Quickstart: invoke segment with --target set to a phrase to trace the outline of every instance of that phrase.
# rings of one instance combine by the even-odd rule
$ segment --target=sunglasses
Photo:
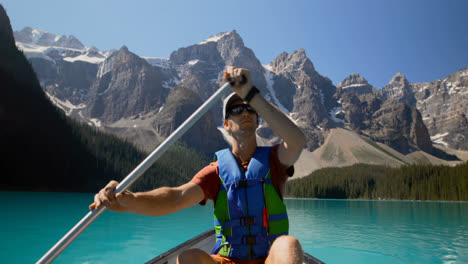
[[[226,119],[229,115],[233,115],[233,116],[241,114],[244,110],[244,109],[248,111],[249,113],[253,113],[256,114],[256,112],[250,105],[246,104],[242,104],[231,107],[228,111],[228,115],[226,117]]]

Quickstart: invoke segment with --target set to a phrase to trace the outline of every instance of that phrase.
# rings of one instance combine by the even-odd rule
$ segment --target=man
[[[282,200],[286,179],[294,173],[293,165],[298,158],[305,143],[304,134],[286,115],[264,98],[252,84],[249,70],[228,66],[223,78],[231,82],[234,93],[226,98],[223,105],[224,127],[232,138],[232,148],[215,153],[217,160],[200,171],[190,182],[178,187],[163,187],[148,192],[134,193],[127,190],[121,194],[114,195],[114,190],[119,183],[112,181],[95,196],[94,203],[90,205],[90,209],[98,208],[106,204],[109,210],[156,216],[169,214],[200,203],[204,205],[208,199],[213,199],[215,206],[215,223],[217,240],[215,247],[210,255],[200,250],[194,249],[182,253],[178,258],[179,263],[302,263],[303,251],[297,239],[288,235],[288,221],[285,207]],[[280,144],[273,147],[258,147],[255,132],[259,123],[259,115],[282,140]]]

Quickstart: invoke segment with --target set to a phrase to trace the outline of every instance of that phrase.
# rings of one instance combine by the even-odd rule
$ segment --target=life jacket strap
[[[277,238],[283,235],[288,235],[287,231],[284,233],[277,234],[271,235],[267,235],[247,236],[243,236],[239,238],[230,237],[226,237],[226,242],[229,244],[234,244],[232,245],[240,244],[245,245],[258,244],[262,244],[272,242]]]
[[[219,253],[219,252],[224,246],[229,244],[228,242],[222,243],[223,237],[220,235],[216,235],[216,243],[215,245],[210,253],[210,255],[215,255]]]
[[[272,180],[270,178],[264,179],[266,178],[263,178],[259,179],[242,179],[228,184],[220,185],[220,191],[236,189],[244,188],[261,183],[270,184],[272,184]]]
[[[231,244],[246,244],[250,245],[255,244],[269,243],[274,241],[277,238],[283,235],[288,235],[287,231],[286,233],[271,235],[248,236],[244,236],[240,238],[235,239],[232,237],[226,237],[226,242],[222,243],[223,237],[220,235],[216,235],[216,243],[214,247],[210,253],[211,255],[216,254],[218,254],[221,249],[225,246]]]
[[[257,224],[262,222],[262,216],[254,216],[250,217],[243,217],[239,219],[229,220],[225,221],[223,225],[222,223],[223,222],[217,219],[214,220],[214,224],[218,226],[221,226],[222,229],[233,227],[246,226]]]
[[[250,217],[243,217],[239,219],[227,220],[223,223],[222,220],[216,219],[214,219],[214,224],[217,226],[221,226],[221,229],[229,228],[234,227],[245,226],[259,224],[263,223],[263,216],[254,216]],[[281,220],[288,219],[288,217],[287,213],[281,213],[283,214],[268,215],[268,222],[280,221]]]
[[[287,213],[280,213],[282,214],[269,215],[268,218],[269,222],[279,221],[281,220],[288,219],[288,217]]]

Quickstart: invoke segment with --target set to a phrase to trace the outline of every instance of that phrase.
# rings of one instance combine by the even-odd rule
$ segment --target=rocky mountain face
[[[265,72],[262,65],[251,49],[246,48],[243,41],[236,31],[235,31],[221,33],[211,37],[200,43],[187,47],[178,49],[171,54],[169,60],[170,64],[174,67],[179,75],[182,85],[191,89],[197,92],[204,101],[208,98],[223,84],[222,73],[226,66],[231,65],[249,69],[255,84],[265,95],[271,93],[267,88],[265,77]],[[221,103],[212,110],[218,122],[222,122],[221,107]]]
[[[450,75],[442,80],[438,80],[427,83],[409,83],[403,75],[399,74],[395,75],[389,84],[379,91],[379,97],[388,100],[404,102],[411,106],[416,107],[420,112],[431,137],[432,141],[450,148],[462,150],[468,150],[468,117],[467,119],[468,107],[466,103],[468,100],[468,67]]]
[[[433,153],[432,143],[429,136],[428,131],[424,124],[420,113],[415,107],[411,107],[406,104],[386,101],[380,105],[380,109],[372,114],[369,124],[370,125],[363,130],[364,133],[369,135],[376,141],[381,142],[391,147],[404,154],[410,153],[418,149],[420,149],[428,153]]]
[[[339,83],[337,87],[337,93],[339,94],[346,93],[357,94],[355,95],[369,94],[376,93],[377,91],[373,86],[369,84],[367,80],[356,73],[353,73],[353,74],[349,76]]]
[[[171,90],[168,96],[165,106],[157,113],[152,125],[158,135],[164,138],[169,136],[194,112],[202,105],[203,101],[197,93],[190,89],[183,87],[178,87]],[[213,153],[223,146],[227,147],[220,133],[207,133],[207,131],[217,131],[215,117],[210,113],[203,115],[201,120],[198,121],[199,125],[191,128],[182,138],[183,141],[190,146],[198,149],[202,149],[208,153]]]
[[[407,154],[419,149],[429,153],[433,152],[432,144],[427,129],[424,124],[420,113],[416,108],[402,102],[387,100],[383,100],[377,96],[376,91],[364,78],[354,73],[339,84],[336,96],[342,107],[340,118],[344,118],[345,122],[351,129],[368,136],[374,141],[381,142],[393,148],[403,154]]]
[[[97,64],[88,63],[83,61],[70,62],[60,59],[52,61],[39,58],[30,58],[29,60],[33,66],[41,82],[41,85],[47,93],[62,101],[68,101],[74,105],[78,105],[87,101],[89,90],[93,82],[94,82],[97,70]]]
[[[51,39],[45,32],[41,37],[34,36],[34,29],[25,29],[16,33],[18,47],[23,49],[37,71],[41,83],[53,102],[69,115],[90,123],[145,146],[155,146],[144,142],[150,139],[159,142],[168,136],[205,100],[222,85],[222,72],[227,65],[247,68],[251,71],[254,83],[264,96],[281,109],[302,128],[307,138],[307,150],[313,151],[323,144],[332,128],[345,127],[367,136],[376,141],[384,143],[405,154],[418,150],[433,152],[430,134],[434,140],[444,134],[446,144],[455,148],[465,148],[467,126],[466,109],[461,103],[466,97],[467,69],[445,79],[425,84],[412,84],[401,74],[397,74],[388,85],[378,91],[358,74],[352,74],[335,87],[329,79],[319,74],[303,49],[288,54],[284,52],[267,65],[262,65],[251,49],[247,48],[236,31],[220,33],[194,45],[177,49],[167,58],[142,58],[123,47],[117,51],[102,52],[94,48],[83,47],[81,50],[62,46],[41,46],[37,43],[50,43],[40,38]],[[216,127],[222,124],[220,103],[190,131],[190,135],[183,138],[186,143],[210,152],[225,145]],[[277,142],[275,136],[265,123],[258,130],[258,135],[269,142]],[[444,115],[441,106],[449,103],[454,105],[449,114]],[[438,100],[436,95],[444,95]],[[60,37],[53,37],[57,42]]]
[[[201,106],[201,100],[194,102],[176,102],[186,104],[179,107],[169,107],[174,101],[168,100],[171,89],[181,84],[180,78],[176,70],[168,60],[155,58],[142,58],[131,52],[125,46],[117,51],[102,52],[96,49],[77,45],[66,45],[66,42],[57,42],[64,38],[45,31],[26,28],[14,34],[22,41],[17,41],[17,45],[25,54],[36,70],[42,86],[49,96],[52,102],[65,111],[67,115],[96,126],[131,141],[144,150],[150,151],[181,124],[181,117],[187,118],[194,110],[194,105]],[[200,150],[208,138],[213,138],[213,144],[207,148],[225,146],[213,121],[214,117],[208,113],[206,118],[199,121],[194,128],[198,134],[206,134],[206,137],[183,138],[187,144],[198,146]],[[166,107],[175,111],[173,116],[164,115],[167,111],[162,111]],[[167,127],[163,129],[156,129],[153,123],[157,124],[164,123]],[[73,39],[72,36],[64,39]],[[56,42],[50,42],[54,38]]]
[[[283,93],[289,93],[294,90],[293,98],[284,97],[281,103],[287,107],[292,105],[291,110],[291,116],[304,131],[307,138],[307,147],[310,151],[316,148],[324,142],[326,135],[325,130],[335,126],[330,116],[329,112],[334,105],[333,98],[336,89],[328,78],[324,77],[317,73],[312,63],[306,56],[304,49],[289,54],[283,52],[267,66],[272,72],[279,77],[274,78],[281,81],[277,85],[277,90],[281,91],[279,86],[283,87]]]
[[[18,32],[14,32],[14,36],[18,47],[26,56],[33,66],[43,88],[52,98],[55,104],[59,104],[62,109],[70,115],[74,107],[87,102],[89,90],[95,80],[99,62],[102,63],[107,55],[93,47],[89,48],[84,46],[79,40],[72,36],[66,36],[56,35],[47,31],[34,29],[27,27]]]
[[[99,66],[96,79],[90,89],[87,104],[87,115],[91,118],[96,118],[105,123],[112,123],[122,118],[127,118],[141,113],[145,113],[156,110],[163,105],[167,92],[162,86],[162,80],[161,75],[157,68],[152,66],[143,59],[132,53],[124,46],[119,51],[115,52],[107,58]]]
[[[389,84],[383,87],[378,93],[380,98],[384,100],[388,100],[402,102],[415,107],[416,100],[414,95],[413,86],[406,78],[403,74],[397,73],[392,79]]]

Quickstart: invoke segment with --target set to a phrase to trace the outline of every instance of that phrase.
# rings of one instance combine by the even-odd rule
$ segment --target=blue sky
[[[62,35],[75,35],[85,46],[95,46],[101,50],[119,49],[123,44],[139,56],[167,57],[176,49],[198,43],[212,35],[235,29],[242,37],[246,46],[253,50],[262,64],[267,64],[284,51],[290,53],[303,47],[319,73],[330,78],[335,85],[354,72],[358,73],[379,89],[386,85],[396,73],[401,72],[412,82],[427,82],[441,78],[468,66],[468,1],[460,0],[385,0],[337,0],[321,1],[305,0],[301,1],[251,0],[221,1],[209,0],[187,1],[177,0],[159,1],[82,0],[78,1],[60,0],[0,0],[7,11],[14,31],[29,26]]]

